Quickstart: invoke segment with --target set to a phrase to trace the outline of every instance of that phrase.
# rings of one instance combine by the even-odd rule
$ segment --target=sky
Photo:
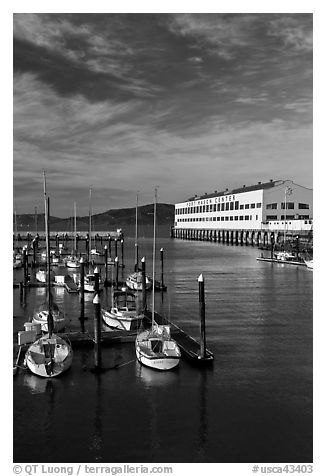
[[[192,196],[275,179],[290,179],[311,189],[313,185],[312,129],[313,36],[312,13],[304,13],[168,14],[132,13],[14,13],[13,18],[13,205],[17,213],[34,213],[35,206],[43,212],[43,194],[42,171],[46,171],[48,193],[51,199],[51,215],[63,217],[72,216],[75,201],[78,215],[88,215],[90,186],[93,212],[100,213],[113,208],[135,207],[137,192],[140,205],[153,202],[154,187],[158,186],[158,201],[168,203],[181,202]]]

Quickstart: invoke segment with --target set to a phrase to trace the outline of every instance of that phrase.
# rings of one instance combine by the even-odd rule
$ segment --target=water
[[[73,364],[70,370],[57,379],[42,379],[22,370],[14,379],[14,462],[96,462],[100,463],[127,462],[216,462],[312,462],[312,289],[313,273],[307,268],[260,262],[255,259],[261,254],[256,248],[228,246],[205,242],[191,242],[159,237],[157,249],[164,247],[164,276],[168,289],[163,298],[156,292],[156,309],[178,324],[195,338],[199,339],[198,276],[203,273],[205,280],[207,347],[216,355],[213,367],[199,369],[182,360],[177,371],[161,373],[141,366],[135,361],[134,343],[110,345],[102,349],[103,366],[108,369],[118,364],[127,364],[97,376],[91,371],[94,365],[92,348],[75,348]],[[44,300],[45,289],[28,290],[25,305],[21,302],[18,289],[14,289],[14,331],[21,329],[34,308]],[[54,288],[55,300],[69,316],[68,328],[80,329],[78,295],[69,294],[61,288]],[[125,241],[125,275],[133,266],[134,246],[131,238]],[[141,239],[140,256],[146,255],[146,270],[151,273],[151,239]],[[85,311],[89,328],[93,327],[93,312],[92,295],[87,295]],[[110,290],[104,290],[102,297],[103,306],[110,303]],[[157,279],[160,279],[160,265],[157,261]],[[19,270],[14,279],[20,281]]]

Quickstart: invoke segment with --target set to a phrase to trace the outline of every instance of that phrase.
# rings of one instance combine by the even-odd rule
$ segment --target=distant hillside
[[[113,209],[100,214],[94,214],[92,217],[92,231],[111,231],[120,228],[135,226],[135,208],[127,208],[123,209]],[[173,225],[174,219],[174,205],[171,204],[157,203],[157,225],[169,227]],[[70,217],[64,219],[52,216],[50,218],[50,230],[57,231],[69,232],[73,231],[74,218]],[[36,228],[36,222],[34,214],[17,215],[17,231],[29,231],[34,234]],[[138,218],[139,228],[151,226],[153,223],[153,204],[138,207]],[[89,227],[89,215],[82,217],[77,217],[77,231],[88,231]],[[44,214],[37,214],[37,230],[40,232],[45,230],[44,221]]]

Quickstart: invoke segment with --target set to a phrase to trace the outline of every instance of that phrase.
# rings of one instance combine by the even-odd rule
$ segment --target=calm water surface
[[[182,360],[176,371],[162,373],[142,367],[136,362],[133,343],[110,345],[102,349],[103,365],[107,370],[99,376],[92,372],[94,364],[92,348],[76,348],[72,368],[58,379],[42,379],[22,369],[14,379],[14,462],[230,462],[312,462],[312,328],[313,320],[312,295],[313,273],[306,268],[259,262],[255,258],[261,254],[256,248],[228,246],[204,242],[193,242],[158,238],[158,248],[164,247],[164,273],[168,291],[162,296],[156,292],[156,309],[178,324],[195,338],[199,338],[198,275],[203,272],[205,279],[207,345],[214,353],[215,360],[211,368],[199,369]],[[25,321],[45,298],[45,288],[30,289],[22,303],[17,287],[14,291],[14,332],[21,330]],[[69,294],[61,288],[54,288],[55,299],[69,317],[69,329],[80,329],[79,295]],[[134,251],[133,239],[126,239],[124,256],[126,267],[123,275],[132,270]],[[146,255],[147,271],[151,270],[151,239],[141,239],[140,256]],[[86,295],[85,313],[88,319],[85,323],[92,330],[94,313],[91,295]],[[102,293],[102,304],[110,304],[110,289]],[[15,281],[21,280],[21,271],[15,271]],[[57,274],[67,273],[64,268],[58,268]],[[156,268],[160,279],[160,264],[158,260]],[[126,363],[115,370],[111,367]]]

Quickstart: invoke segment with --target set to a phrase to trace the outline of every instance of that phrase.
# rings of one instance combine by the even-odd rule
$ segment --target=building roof
[[[271,180],[263,183],[259,182],[257,184],[248,186],[244,185],[241,187],[230,190],[226,189],[223,191],[218,192],[217,190],[212,193],[206,194],[199,196],[196,195],[190,198],[186,201],[192,201],[209,198],[239,193],[271,188],[284,183],[284,180],[275,180],[277,181]]]

